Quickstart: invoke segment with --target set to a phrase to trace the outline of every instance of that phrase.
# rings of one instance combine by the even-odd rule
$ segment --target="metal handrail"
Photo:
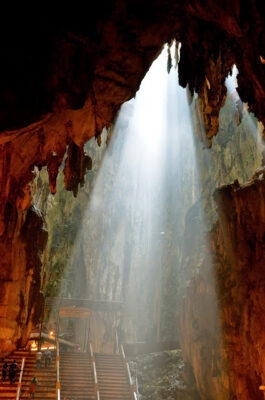
[[[56,388],[57,400],[60,400],[60,365],[59,360],[60,362],[59,347],[59,342],[57,339],[56,344]]]
[[[23,356],[21,367],[19,379],[18,385],[17,389],[16,400],[19,400],[21,391],[22,381],[24,369],[25,359]]]
[[[97,398],[97,400],[100,400],[100,396],[98,388],[98,382],[97,378],[96,365],[94,360],[93,362],[93,370],[94,378],[95,386],[95,390]]]
[[[92,362],[93,368],[94,379],[95,385],[98,385],[97,375],[95,361]]]
[[[139,396],[139,387],[138,382],[137,367],[136,370],[136,374],[135,379],[136,391],[137,399]]]
[[[119,352],[119,339],[117,329],[115,329],[115,344],[116,348],[115,349],[115,353],[118,354]]]
[[[133,384],[131,375],[129,366],[128,362],[126,362],[127,372],[128,377],[130,385],[132,386]]]
[[[100,400],[100,395],[99,393],[98,380],[97,376],[96,365],[93,350],[92,345],[93,344],[89,343],[89,347],[90,357],[92,365],[93,372],[94,382],[95,391],[97,400]]]
[[[90,356],[92,360],[93,356],[94,358],[92,345],[90,342],[89,344]]]
[[[126,360],[125,356],[124,347],[122,343],[120,346],[122,356],[124,360]]]
[[[123,343],[122,345],[121,343],[120,348],[122,357],[124,362],[126,366],[127,375],[131,389],[132,393],[132,399],[134,400],[138,400],[133,383],[130,370],[129,364],[126,359],[124,349]]]

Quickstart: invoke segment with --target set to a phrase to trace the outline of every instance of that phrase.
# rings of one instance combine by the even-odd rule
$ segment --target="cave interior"
[[[81,271],[91,283],[90,293],[86,292],[86,282],[76,278],[74,296],[97,294],[108,276],[103,267],[99,270],[89,269],[89,258],[98,245],[93,235],[100,227],[100,221],[90,213],[86,223],[87,243],[78,235],[77,228],[83,221],[94,178],[111,143],[114,130],[122,131],[128,122],[121,113],[135,97],[152,64],[166,49],[177,48],[175,61],[168,55],[168,77],[186,91],[191,112],[198,169],[196,173],[205,191],[193,201],[186,194],[186,186],[193,185],[192,178],[181,172],[187,181],[180,190],[162,183],[160,188],[170,194],[172,214],[168,216],[167,224],[169,235],[162,231],[168,244],[164,254],[166,266],[161,292],[144,293],[138,286],[145,308],[138,330],[145,331],[147,340],[159,342],[177,342],[181,351],[174,360],[169,353],[158,358],[161,365],[181,363],[184,387],[176,388],[172,398],[160,393],[157,398],[256,400],[265,398],[261,387],[265,382],[265,318],[265,187],[263,139],[265,84],[265,3],[260,0],[194,0],[177,1],[169,0],[111,0],[93,4],[88,13],[85,6],[64,6],[63,13],[51,12],[30,16],[23,8],[23,15],[8,14],[1,28],[0,155],[0,351],[2,357],[26,345],[33,329],[43,317],[45,296],[57,296],[60,284],[70,296],[69,279],[74,282],[73,264],[68,269],[67,279],[63,277],[66,255],[70,257],[73,242],[80,243],[76,258]],[[98,196],[105,197],[104,208],[109,207],[115,218],[114,225],[119,225],[121,211],[111,202],[112,180],[119,171],[111,167]],[[122,232],[126,239],[121,244],[126,250],[125,265],[139,253],[142,243],[130,232]],[[101,319],[94,315],[95,324],[105,339],[113,319],[108,315]],[[150,304],[155,302],[160,312],[155,312],[164,329],[147,325]],[[183,159],[188,160],[193,152],[183,129],[179,141]],[[237,72],[236,100],[229,92],[226,79],[231,77],[236,65]],[[129,269],[123,271],[123,295],[131,296]],[[168,157],[174,158],[174,136],[166,148]],[[197,224],[205,213],[208,219],[202,232]],[[130,323],[125,317],[122,321],[124,335]],[[113,273],[110,278],[118,288],[119,278]],[[171,167],[167,169],[167,176],[176,179]],[[147,356],[144,369],[153,369]],[[176,220],[183,221],[179,230],[173,225]],[[185,214],[180,208],[180,202],[185,205]],[[173,74],[172,62],[178,64]],[[84,254],[88,246],[90,253]]]

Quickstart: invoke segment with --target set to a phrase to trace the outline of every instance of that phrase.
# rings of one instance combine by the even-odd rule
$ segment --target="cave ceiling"
[[[79,166],[85,159],[82,147],[91,138],[100,134],[103,127],[109,128],[122,103],[133,97],[152,62],[158,55],[164,43],[174,40],[182,43],[179,67],[179,82],[184,87],[188,86],[191,93],[198,92],[198,100],[203,116],[208,143],[218,130],[218,115],[226,96],[224,81],[235,63],[238,68],[239,95],[244,102],[248,102],[250,108],[261,121],[265,120],[264,106],[265,70],[265,33],[264,28],[265,6],[263,1],[248,1],[232,0],[228,1],[200,0],[175,1],[169,0],[140,1],[110,0],[106,2],[95,2],[89,12],[82,8],[65,6],[63,15],[53,15],[13,19],[0,37],[1,42],[0,139],[0,235],[5,235],[10,215],[9,208],[15,206],[18,210],[30,208],[30,197],[27,185],[32,179],[34,166],[40,167],[47,166],[50,178],[52,192],[56,191],[56,175],[68,147],[68,166],[65,170],[66,189],[76,187],[77,182],[82,180],[86,169]]]

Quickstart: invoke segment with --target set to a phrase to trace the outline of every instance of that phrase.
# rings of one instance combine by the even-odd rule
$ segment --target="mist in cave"
[[[88,321],[60,321],[60,333],[72,331],[75,340],[85,352],[90,341],[95,351],[110,353],[116,350],[117,336],[120,343],[149,343],[149,350],[155,351],[162,347],[179,348],[180,344],[184,352],[191,359],[210,343],[215,352],[206,351],[207,367],[210,363],[213,380],[225,370],[222,360],[222,342],[219,310],[214,271],[215,266],[211,256],[208,232],[217,220],[218,216],[212,194],[217,187],[237,179],[243,182],[252,175],[255,163],[260,163],[261,146],[257,122],[247,111],[236,91],[236,67],[226,81],[228,96],[224,107],[221,111],[219,132],[210,149],[198,137],[198,122],[195,111],[197,95],[189,106],[186,90],[178,86],[178,72],[175,53],[178,49],[175,44],[169,48],[165,46],[158,58],[154,62],[143,80],[135,98],[123,104],[113,127],[108,133],[105,129],[101,135],[101,149],[95,150],[94,142],[88,142],[86,149],[96,163],[93,170],[87,173],[85,189],[79,193],[79,200],[84,210],[73,245],[61,281],[58,297],[84,298],[96,301],[119,302],[123,303],[123,310],[118,312],[100,312],[92,310]],[[195,285],[194,291],[207,289],[207,300],[203,306],[193,304],[193,319],[182,302],[190,285]],[[188,334],[195,345],[191,348],[185,348],[186,344],[183,340]],[[245,161],[241,153],[246,149],[253,156],[253,160]],[[196,281],[196,275],[207,265],[203,281]],[[208,331],[200,336],[199,343],[196,338],[202,326],[207,326]],[[252,131],[251,139],[246,139],[245,131]],[[51,315],[50,324],[54,326],[56,315]]]
[[[178,50],[174,43],[169,50],[166,46],[152,65],[141,84],[135,98],[122,105],[113,132],[90,193],[87,208],[74,247],[69,264],[74,264],[79,281],[75,290],[73,281],[69,283],[71,296],[76,297],[89,298],[95,300],[120,301],[124,303],[124,312],[115,315],[92,313],[89,324],[89,336],[95,347],[109,351],[113,346],[113,339],[117,328],[121,340],[147,342],[173,341],[177,336],[176,308],[179,294],[175,295],[176,289],[179,285],[176,265],[181,257],[180,253],[186,213],[198,196],[199,189],[191,120],[186,91],[178,85],[178,74],[175,54]],[[61,295],[68,297],[67,291],[61,288]],[[169,59],[174,65],[167,71]],[[102,132],[103,143],[106,139],[106,132]],[[66,272],[65,280],[70,279]],[[80,342],[85,341],[81,334]],[[85,264],[85,270],[80,267]]]

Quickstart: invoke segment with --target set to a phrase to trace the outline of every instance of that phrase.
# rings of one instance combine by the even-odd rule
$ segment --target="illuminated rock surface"
[[[184,360],[189,361],[200,386],[199,392],[211,399],[224,399],[228,398],[230,391],[239,399],[262,399],[263,394],[258,390],[264,379],[263,352],[264,344],[264,321],[262,317],[264,310],[264,225],[264,170],[262,167],[247,184],[242,185],[234,184],[222,187],[215,194],[218,206],[219,220],[211,233],[212,250],[204,261],[199,274],[192,280],[183,304],[179,324],[181,328],[180,337]],[[216,341],[219,335],[223,336],[220,347]],[[214,266],[213,272],[210,264]],[[214,289],[217,288],[217,296]],[[208,284],[213,281],[213,285]]]

